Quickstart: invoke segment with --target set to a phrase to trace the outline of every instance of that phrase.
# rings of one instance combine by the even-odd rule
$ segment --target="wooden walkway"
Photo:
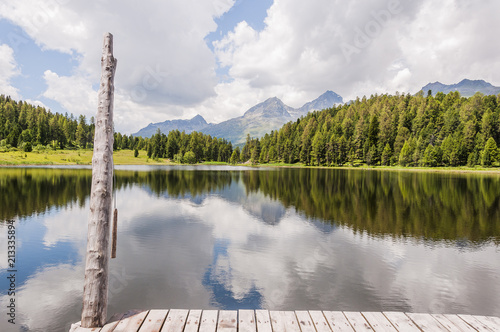
[[[318,332],[355,331],[466,331],[500,331],[500,318],[487,316],[457,315],[406,313],[398,312],[349,312],[327,311],[288,311],[242,310],[237,311],[223,310],[172,310],[131,311],[125,314],[113,316],[103,328],[88,329],[80,327],[78,323],[72,325],[70,332],[180,332]]]

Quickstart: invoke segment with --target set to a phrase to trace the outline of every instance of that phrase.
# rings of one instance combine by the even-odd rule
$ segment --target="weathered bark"
[[[83,303],[81,326],[86,328],[104,326],[107,314],[109,245],[111,214],[112,206],[113,168],[113,112],[114,76],[117,62],[113,55],[113,36],[107,32],[104,37],[103,51],[101,61],[101,82],[98,97],[98,109],[95,123],[94,148],[92,163],[92,182],[90,202],[90,212],[88,220],[88,232]]]

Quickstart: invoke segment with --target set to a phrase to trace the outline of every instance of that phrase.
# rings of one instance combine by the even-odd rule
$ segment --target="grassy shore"
[[[46,151],[26,152],[18,151],[0,152],[0,165],[7,166],[34,165],[91,165],[92,156],[93,150],[44,150]],[[412,167],[390,166],[368,166],[364,165],[356,166],[351,166],[347,165],[340,167],[310,166],[299,164],[273,163],[275,164],[263,164],[257,166],[264,167],[291,167],[296,168],[300,167],[309,168],[348,169],[371,170],[398,171],[446,172],[463,173],[469,173],[474,172],[500,174],[500,167],[485,168],[481,167]],[[130,150],[120,150],[113,153],[115,165],[171,165],[175,164],[166,159],[154,159],[148,158],[145,151],[140,151],[138,157],[134,157],[134,151]],[[205,165],[227,165],[226,163],[220,162],[206,162]],[[239,165],[250,165],[249,163]]]
[[[26,152],[16,151],[0,152],[0,165],[91,165],[93,150],[44,150],[46,151]],[[146,151],[140,151],[138,157],[134,157],[134,151],[130,150],[121,150],[119,151],[114,151],[113,155],[114,163],[117,165],[160,165],[171,164],[168,160],[160,159],[155,160],[147,157]]]

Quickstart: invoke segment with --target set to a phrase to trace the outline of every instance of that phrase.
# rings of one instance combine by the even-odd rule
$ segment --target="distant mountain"
[[[265,101],[252,107],[244,113],[243,117],[248,118],[278,118],[283,117],[287,118],[291,117],[290,113],[295,109],[286,105],[277,97],[273,97],[268,99]]]
[[[208,128],[213,125],[208,123],[201,115],[197,115],[191,119],[187,120],[168,120],[163,122],[155,123],[150,123],[147,127],[143,128],[136,133],[132,134],[134,136],[150,137],[154,135],[159,128],[162,133],[168,134],[172,130],[176,130],[185,131],[186,133],[190,133],[194,131],[200,131],[204,128]]]
[[[453,91],[457,91],[464,97],[469,97],[473,96],[476,92],[480,92],[486,95],[496,95],[500,93],[500,87],[496,87],[489,83],[482,80],[473,80],[465,79],[460,82],[456,84],[449,85],[443,84],[439,82],[430,83],[421,88],[425,95],[430,89],[435,96],[437,92],[442,92],[446,94]]]
[[[218,137],[224,138],[230,141],[234,144],[240,144],[245,142],[246,136],[248,134],[253,137],[260,137],[272,130],[279,129],[284,123],[297,119],[292,117],[290,112],[294,109],[284,104],[278,97],[274,97],[254,106],[245,112],[243,116],[237,117],[203,129],[203,133]]]
[[[299,111],[304,114],[304,115],[313,110],[320,110],[332,107],[334,105],[339,104],[343,104],[343,98],[339,95],[332,91],[329,90],[316,99],[303,105],[303,106],[299,108]]]
[[[316,99],[303,105],[302,107],[296,109],[286,105],[277,97],[270,98],[250,108],[241,116],[216,124],[209,124],[199,115],[190,120],[170,120],[159,123],[151,124],[132,135],[136,136],[149,137],[155,134],[158,127],[165,135],[171,130],[177,129],[188,133],[194,131],[198,131],[215,137],[224,138],[237,145],[244,144],[248,133],[252,137],[260,137],[274,130],[278,129],[284,124],[290,121],[294,121],[298,118],[305,115],[312,110],[320,110],[331,107],[337,104],[342,104],[344,99],[333,91],[327,91]]]
[[[277,97],[270,98],[265,101],[254,106],[245,112],[243,116],[231,119],[201,130],[205,133],[213,136],[226,138],[236,145],[244,144],[248,133],[252,137],[261,137],[273,130],[277,130],[287,122],[295,120],[313,110],[319,110],[332,107],[336,104],[341,104],[343,101],[342,97],[331,91],[327,91],[319,97],[297,109],[291,107],[286,105]]]

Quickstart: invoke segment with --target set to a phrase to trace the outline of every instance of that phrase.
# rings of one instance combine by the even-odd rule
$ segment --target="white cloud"
[[[41,107],[46,109],[50,109],[49,107],[45,105],[42,101],[38,100],[34,100],[27,98],[25,99],[24,99],[27,103],[33,105]]]
[[[12,86],[11,81],[12,78],[20,74],[20,71],[16,62],[12,48],[5,44],[0,44],[0,89],[1,93],[5,95],[9,95],[16,100],[20,98],[18,89]]]
[[[215,95],[214,88],[216,84],[215,69],[215,57],[204,40],[207,34],[217,28],[214,18],[223,14],[234,4],[234,0],[205,1],[201,0],[178,0],[165,2],[145,1],[138,3],[132,0],[121,1],[119,5],[109,1],[91,2],[80,0],[68,0],[22,1],[7,0],[0,4],[0,15],[21,26],[42,48],[57,50],[70,54],[81,61],[71,76],[63,78],[49,68],[45,75],[49,87],[44,96],[56,100],[71,113],[95,114],[94,109],[96,92],[89,87],[99,82],[101,49],[103,33],[108,31],[114,34],[114,55],[119,60],[114,84],[121,95],[116,98],[127,100],[133,109],[152,111],[146,107],[152,107],[164,117],[170,115],[179,116],[177,108],[196,105],[210,97]],[[66,83],[70,84],[62,94],[62,85]],[[131,121],[131,114],[124,116]],[[155,118],[148,114],[147,118]],[[139,116],[145,118],[144,113]]]
[[[44,92],[43,96],[54,100],[60,103],[65,109],[69,110],[76,115],[83,114],[89,117],[96,114],[97,106],[97,93],[92,88],[92,82],[87,78],[80,76],[60,76],[48,69],[44,74],[44,78],[48,86],[47,90]]]
[[[47,89],[43,94],[44,97],[57,101],[66,109],[75,115],[83,114],[89,119],[96,116],[98,103],[97,96],[97,91],[92,88],[92,79],[82,76],[60,76],[48,69],[44,74],[44,78],[47,85]],[[165,114],[153,106],[136,103],[127,93],[124,89],[119,88],[115,90],[114,109],[114,120],[115,126],[121,133],[131,133],[136,131],[139,126],[145,127],[149,122],[155,122],[164,121]],[[180,107],[172,107],[169,113],[175,116],[179,116],[183,113]]]
[[[258,33],[245,23],[241,23],[220,41],[215,43],[215,51],[221,64],[230,68],[229,73],[234,80],[231,84],[249,83],[249,87],[269,96],[276,95],[293,106],[299,106],[330,88],[348,99],[375,93],[415,92],[428,82],[439,80],[453,84],[464,78],[484,79],[498,85],[500,81],[494,75],[500,68],[500,61],[497,56],[499,49],[498,44],[493,42],[500,25],[495,15],[500,9],[500,3],[491,1],[478,3],[462,0],[448,0],[440,3],[424,0],[409,3],[396,0],[352,1],[347,4],[343,1],[315,0],[305,2],[297,0],[283,1],[276,0],[268,12],[265,29]]]
[[[95,114],[95,91],[90,88],[99,82],[101,42],[103,33],[108,30],[115,35],[115,55],[118,59],[116,78],[115,105],[116,129],[126,132],[134,132],[149,123],[175,118],[189,118],[200,113],[210,122],[218,122],[240,115],[250,107],[272,96],[277,96],[290,106],[299,107],[328,90],[336,91],[346,100],[375,93],[415,92],[429,82],[455,83],[464,78],[483,79],[500,86],[500,80],[495,76],[500,70],[499,49],[495,34],[500,28],[496,15],[500,10],[499,1],[446,0],[438,3],[427,0],[404,2],[400,0],[354,0],[347,3],[340,0],[276,0],[268,10],[264,30],[257,31],[243,21],[214,44],[214,54],[206,44],[205,37],[217,28],[214,18],[228,11],[234,4],[233,0],[204,1],[200,0],[158,2],[125,0],[119,5],[106,1],[88,3],[82,0],[5,0],[0,6],[0,15],[20,25],[41,47],[65,52],[79,59],[80,63],[70,77],[61,77],[52,68],[53,76],[45,76],[49,87],[45,95],[57,100],[72,113]],[[216,66],[227,67],[228,76],[223,82],[217,82]],[[64,81],[75,83],[75,92],[62,89]]]
[[[456,83],[464,78],[477,79],[484,79],[496,85],[500,83],[496,74],[500,69],[500,62],[497,56],[499,49],[498,44],[491,42],[496,38],[495,34],[500,28],[500,22],[494,18],[496,13],[500,12],[500,3],[492,1],[483,2],[479,4],[468,1],[454,0],[449,0],[438,3],[424,2],[414,20],[400,30],[398,38],[401,56],[405,58],[415,76],[413,80],[414,86],[420,87],[429,82],[440,81],[444,83]]]

